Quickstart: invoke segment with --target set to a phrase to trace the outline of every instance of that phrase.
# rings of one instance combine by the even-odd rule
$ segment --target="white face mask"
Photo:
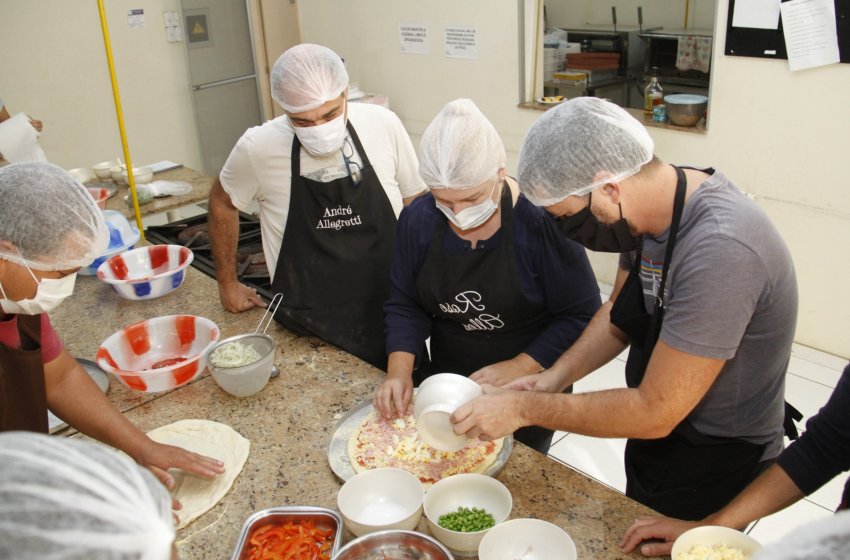
[[[313,156],[324,156],[341,149],[347,134],[347,107],[345,111],[333,119],[322,124],[308,127],[293,127],[295,133],[304,148]]]
[[[498,177],[489,196],[481,203],[465,208],[456,214],[451,209],[440,203],[435,201],[436,207],[455,225],[462,230],[468,230],[479,226],[486,222],[496,211],[499,206],[493,199],[493,194],[500,180]]]
[[[0,301],[0,306],[6,314],[37,315],[43,313],[48,313],[54,309],[73,293],[77,273],[73,273],[59,279],[50,279],[46,278],[39,281],[27,266],[28,270],[38,284],[37,292],[34,298],[16,301],[7,299],[1,284],[0,291],[3,297]]]

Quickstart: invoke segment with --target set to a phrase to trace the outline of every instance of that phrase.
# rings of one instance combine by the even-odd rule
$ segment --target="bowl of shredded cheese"
[[[704,526],[691,529],[683,533],[674,542],[671,553],[672,560],[748,560],[760,549],[760,545],[757,541],[741,532],[730,528],[718,526]]]
[[[208,365],[213,378],[224,391],[236,397],[246,397],[258,393],[268,383],[274,364],[276,345],[271,336],[261,333],[249,333],[224,339],[211,347],[208,352]]]

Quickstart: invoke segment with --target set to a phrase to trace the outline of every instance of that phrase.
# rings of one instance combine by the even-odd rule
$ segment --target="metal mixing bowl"
[[[381,558],[387,560],[454,560],[452,554],[441,544],[433,538],[418,532],[408,531],[389,530],[369,534],[358,538],[348,543],[334,556],[332,560],[371,560],[375,558]]]
[[[708,99],[706,96],[693,94],[672,94],[664,97],[664,102],[666,109],[667,116],[672,124],[679,126],[689,127],[694,126],[704,117],[706,112]]]

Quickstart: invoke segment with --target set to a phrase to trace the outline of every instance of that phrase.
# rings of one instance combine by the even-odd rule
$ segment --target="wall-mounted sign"
[[[402,53],[409,54],[429,54],[428,27],[428,23],[399,23],[399,31],[400,49]]]
[[[144,9],[132,9],[128,11],[128,24],[130,28],[144,28]]]
[[[211,44],[209,23],[207,13],[190,13],[186,12],[185,15],[186,24],[185,33],[189,46],[208,46]]]
[[[473,27],[446,27],[444,30],[444,52],[447,57],[457,58],[474,59],[478,59],[477,38],[477,29]]]

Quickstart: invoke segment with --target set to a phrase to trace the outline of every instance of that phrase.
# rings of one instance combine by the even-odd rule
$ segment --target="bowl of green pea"
[[[507,488],[499,481],[489,476],[469,473],[450,476],[435,483],[425,494],[423,507],[430,533],[457,557],[473,557],[477,555],[479,543],[490,529],[507,519],[512,509],[512,497]]]

